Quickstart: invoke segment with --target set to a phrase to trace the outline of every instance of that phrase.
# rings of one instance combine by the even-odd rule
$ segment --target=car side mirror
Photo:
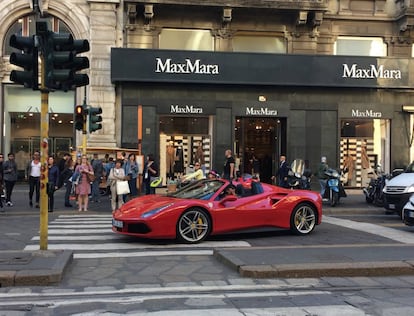
[[[237,196],[233,195],[228,195],[226,196],[222,199],[220,201],[221,204],[223,204],[227,202],[233,202],[237,200]]]

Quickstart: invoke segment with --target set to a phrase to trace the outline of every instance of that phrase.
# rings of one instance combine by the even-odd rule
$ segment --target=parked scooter
[[[310,177],[306,176],[305,173],[305,164],[304,160],[300,159],[296,159],[292,161],[288,175],[288,181],[287,179],[288,187],[292,189],[310,190],[310,181],[311,181]]]
[[[385,186],[386,182],[391,176],[384,173],[380,165],[378,165],[375,171],[371,176],[370,182],[367,187],[363,188],[363,192],[365,196],[367,203],[372,203],[377,206],[384,207],[384,196],[383,189]]]
[[[341,181],[341,176],[340,174],[337,170],[330,168],[324,174],[328,176],[326,187],[324,192],[323,199],[324,199],[328,200],[331,206],[333,207],[337,205],[338,204],[341,197],[346,197],[347,195],[343,187],[343,185]]]

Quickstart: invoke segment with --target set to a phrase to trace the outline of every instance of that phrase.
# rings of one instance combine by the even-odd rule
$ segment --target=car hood
[[[414,173],[403,173],[393,178],[388,181],[386,186],[396,186],[405,187],[410,186],[414,184]]]
[[[151,195],[147,195],[145,196],[136,198],[124,204],[116,211],[115,216],[132,216],[134,217],[139,216],[143,213],[156,209],[161,208],[169,208],[173,206],[175,207],[179,206],[183,204],[183,200],[175,198],[165,196]]]

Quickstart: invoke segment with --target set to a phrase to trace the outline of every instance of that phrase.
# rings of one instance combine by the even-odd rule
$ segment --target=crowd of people
[[[72,208],[77,206],[79,212],[87,211],[90,202],[99,203],[102,195],[110,195],[112,211],[118,208],[129,199],[140,194],[155,194],[156,186],[152,185],[160,176],[160,168],[153,154],[148,154],[142,166],[135,154],[131,153],[127,156],[123,152],[121,157],[115,159],[107,154],[104,159],[100,159],[96,153],[90,161],[86,155],[78,155],[74,157],[66,152],[57,164],[53,156],[49,156],[47,160],[48,173],[47,192],[49,213],[54,211],[54,195],[55,191],[62,188],[65,192],[64,199],[64,207]],[[225,152],[225,157],[222,174],[212,170],[205,174],[205,166],[198,161],[194,162],[193,171],[180,176],[179,181],[184,184],[200,179],[221,177],[231,181],[237,179],[239,173],[235,158],[228,148]],[[14,154],[9,152],[6,162],[4,155],[0,153],[0,193],[4,195],[0,202],[0,211],[4,211],[4,206],[13,207],[12,199],[13,189],[18,179],[18,172]],[[25,178],[28,183],[29,189],[28,196],[30,208],[34,207],[39,208],[41,171],[40,152],[35,151],[25,170]],[[276,185],[287,188],[288,174],[290,169],[285,154],[281,154],[276,171],[276,175],[272,177]],[[322,196],[326,185],[326,177],[325,172],[328,167],[326,157],[322,157],[318,169],[314,174],[310,171],[308,160],[306,165],[308,177],[316,176],[320,184]],[[260,165],[258,160],[254,155],[250,161],[252,168],[252,176],[259,180]],[[117,182],[128,182],[129,193],[118,193]]]

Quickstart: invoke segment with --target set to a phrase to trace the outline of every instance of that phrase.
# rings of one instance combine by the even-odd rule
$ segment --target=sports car
[[[266,227],[289,229],[295,234],[302,235],[308,234],[322,221],[322,200],[318,193],[306,190],[291,190],[263,183],[250,179],[230,182],[223,179],[203,179],[190,184],[175,192],[165,194],[149,195],[138,197],[129,201],[113,212],[112,229],[116,233],[154,239],[175,239],[185,243],[198,243],[204,241],[208,236]],[[233,194],[229,194],[228,187],[233,187]]]

